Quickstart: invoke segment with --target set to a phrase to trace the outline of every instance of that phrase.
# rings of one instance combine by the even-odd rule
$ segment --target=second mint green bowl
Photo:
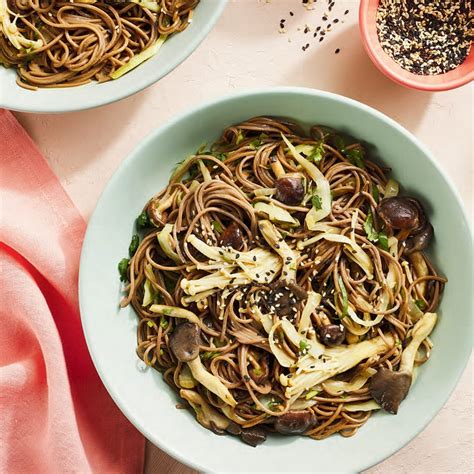
[[[126,416],[149,440],[185,464],[206,472],[350,472],[361,471],[393,454],[422,430],[441,408],[454,388],[467,362],[472,346],[473,280],[472,261],[473,237],[457,192],[426,149],[407,131],[388,117],[358,102],[334,94],[299,88],[277,88],[241,93],[202,105],[174,119],[151,134],[122,164],[110,181],[99,201],[89,224],[82,253],[80,275],[80,301],[82,321],[89,349],[98,372],[112,397]],[[432,246],[432,257],[439,271],[449,279],[439,310],[440,318],[432,336],[434,343],[431,360],[419,370],[417,379],[397,416],[377,412],[351,439],[336,435],[322,441],[301,437],[273,437],[255,450],[233,437],[217,436],[201,427],[188,411],[175,409],[177,398],[155,370],[140,371],[135,353],[137,318],[130,307],[119,311],[120,285],[116,264],[126,253],[133,230],[134,221],[146,201],[166,184],[174,165],[194,151],[203,143],[216,139],[225,127],[256,115],[286,116],[307,125],[318,123],[344,130],[373,145],[373,156],[394,170],[392,176],[402,184],[405,192],[422,198],[437,235]]]

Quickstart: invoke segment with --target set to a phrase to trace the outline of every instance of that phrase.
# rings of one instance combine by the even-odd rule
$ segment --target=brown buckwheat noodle
[[[127,63],[135,56],[154,44],[161,35],[171,35],[185,29],[189,23],[190,17],[199,0],[159,0],[155,2],[160,9],[156,13],[141,5],[119,1],[114,2],[38,0],[7,0],[13,26],[25,39],[34,41],[41,40],[43,45],[37,49],[28,46],[16,47],[0,28],[0,63],[17,68],[18,77],[17,82],[20,86],[32,89],[39,87],[68,87],[81,85],[93,80],[103,82],[110,79],[110,74]]]
[[[266,432],[274,431],[279,417],[296,410],[314,414],[313,422],[303,433],[315,439],[323,439],[335,433],[350,437],[368,420],[374,407],[369,378],[382,367],[398,371],[403,350],[410,343],[414,326],[422,314],[436,311],[445,280],[438,276],[432,264],[422,251],[406,253],[407,231],[386,227],[377,214],[388,187],[387,171],[368,159],[354,161],[354,150],[362,152],[365,148],[354,139],[342,145],[338,133],[315,125],[307,136],[297,124],[275,118],[257,117],[227,128],[209,150],[200,152],[184,161],[170,179],[169,184],[149,201],[141,218],[152,216],[152,206],[159,207],[159,221],[146,228],[143,238],[131,260],[125,278],[128,282],[122,306],[132,305],[139,317],[137,354],[144,362],[162,373],[167,383],[182,396],[186,407],[194,407],[199,423],[221,434],[231,419],[234,435],[257,425]],[[220,288],[215,287],[196,302],[190,301],[189,283],[210,275],[225,275],[227,260],[215,262],[226,249],[233,253],[234,262],[256,249],[264,249],[278,258],[278,249],[285,244],[297,252],[294,282],[307,293],[301,302],[294,300],[290,316],[282,315],[279,304],[269,307],[261,303],[277,280],[287,280],[282,266],[270,266],[258,280],[240,282],[238,277],[229,280]],[[288,393],[288,384],[306,370],[300,367],[311,347],[321,347],[323,325],[329,322],[343,329],[343,339],[337,345],[343,352],[360,343],[378,340],[385,348],[318,383],[316,387],[306,386],[298,393]],[[185,320],[171,313],[169,306],[195,313],[200,333],[199,358],[205,370],[226,387],[235,401],[233,407],[190,375],[185,362],[179,361],[170,346],[174,331]],[[321,203],[306,197],[318,191],[309,173],[295,160],[282,135],[305,153],[308,161],[315,164],[329,184],[332,201],[329,214],[317,224],[329,226],[314,231],[307,228],[306,218],[312,207],[319,208]],[[258,202],[287,210],[298,223],[290,225],[270,219],[281,244],[269,245],[259,225],[270,217],[255,207]],[[305,198],[294,206],[277,200],[277,173],[287,176],[301,176],[305,187]],[[344,236],[357,244],[371,262],[374,276],[369,277],[344,243],[323,238],[305,246],[309,239],[327,232]],[[298,330],[309,293],[318,293],[322,299],[311,311],[308,326],[300,332],[306,342],[298,344],[289,333],[277,328],[284,319]],[[238,250],[222,244],[223,234],[232,224],[240,229],[241,240]],[[428,360],[432,344],[426,336],[416,352],[416,365]],[[214,260],[191,245],[193,235],[210,247],[220,249]],[[277,349],[273,349],[259,313],[269,313]],[[169,229],[168,242],[173,253],[165,251],[157,238],[165,229]],[[347,314],[349,308],[364,321],[381,321],[367,328]],[[202,410],[203,406],[224,419],[221,427]],[[284,367],[275,353],[278,349],[294,362]],[[144,307],[145,281],[154,296]],[[345,382],[347,391],[329,387],[334,381]],[[348,386],[364,374],[366,378],[358,385]],[[380,239],[370,235],[370,223]],[[383,231],[390,249],[382,245]],[[319,147],[319,157],[309,157]],[[253,258],[241,268],[251,268]],[[238,265],[227,272],[239,272]]]

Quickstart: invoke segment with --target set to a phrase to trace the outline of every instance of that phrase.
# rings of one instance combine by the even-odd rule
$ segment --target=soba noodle
[[[263,441],[269,432],[306,435],[319,440],[336,433],[351,437],[367,420],[373,411],[381,407],[395,414],[411,383],[413,367],[428,360],[432,344],[428,337],[436,322],[436,311],[444,283],[423,251],[433,233],[419,200],[398,195],[398,183],[387,177],[387,170],[366,159],[364,145],[327,127],[313,126],[308,136],[296,123],[261,116],[227,128],[209,150],[202,149],[181,163],[172,175],[168,186],[151,198],[136,223],[145,233],[140,243],[136,234],[130,246],[131,260],[124,259],[118,267],[127,282],[122,306],[132,305],[139,317],[137,355],[148,365],[163,373],[165,380],[195,412],[198,422],[218,433],[231,432],[253,446]]]
[[[154,53],[168,36],[183,30],[188,26],[192,13],[199,0],[134,0],[126,2],[120,0],[99,2],[94,0],[72,1],[42,0],[0,0],[0,64],[17,68],[19,85],[32,89],[39,87],[68,87],[81,85],[93,80],[103,82],[120,76],[132,66],[131,59],[138,63]]]

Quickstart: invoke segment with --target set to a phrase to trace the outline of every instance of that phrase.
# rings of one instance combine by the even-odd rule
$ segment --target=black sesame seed
[[[340,48],[338,48],[335,50],[335,54],[338,54],[340,52]]]

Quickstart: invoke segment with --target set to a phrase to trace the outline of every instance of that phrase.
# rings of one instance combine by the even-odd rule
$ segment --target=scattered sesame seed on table
[[[289,24],[286,18],[281,18],[279,22],[279,34],[285,34],[295,29],[297,32],[301,32],[304,34],[313,33],[312,37],[316,39],[319,43],[323,41],[326,34],[332,31],[333,27],[339,23],[344,23],[344,20],[334,16],[333,10],[336,5],[336,0],[301,0],[301,4],[312,16],[319,24],[315,27],[314,22],[309,22],[302,25],[295,25],[290,23],[295,20],[290,19],[295,15],[294,11],[289,11]],[[306,42],[301,46],[301,50],[304,52],[309,48],[311,43]],[[318,13],[317,10],[325,3],[325,8],[324,12]],[[346,9],[344,15],[348,14],[350,10]],[[288,42],[292,42],[291,38],[288,36]]]

